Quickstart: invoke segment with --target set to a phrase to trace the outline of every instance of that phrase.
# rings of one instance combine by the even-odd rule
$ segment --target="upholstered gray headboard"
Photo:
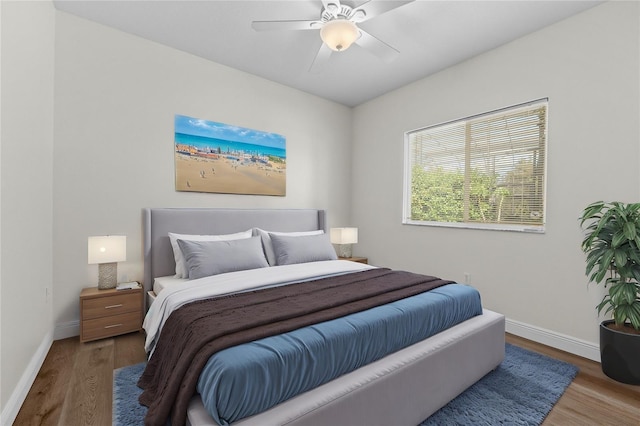
[[[154,278],[175,274],[175,265],[173,253],[168,235],[169,232],[187,234],[213,235],[234,233],[257,227],[265,230],[286,232],[297,231],[308,231],[321,229],[326,231],[326,210],[304,209],[218,209],[196,208],[143,208],[144,286],[146,292],[152,289]]]

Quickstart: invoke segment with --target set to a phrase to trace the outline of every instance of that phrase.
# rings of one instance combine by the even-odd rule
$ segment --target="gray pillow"
[[[274,266],[278,264],[277,263],[275,255],[271,241],[270,235],[301,236],[322,234],[325,232],[322,230],[306,231],[288,232],[284,232],[266,231],[259,228],[253,228],[256,232],[262,239],[263,248],[268,262],[270,266]]]
[[[225,241],[191,241],[178,239],[177,241],[186,263],[189,279],[195,279],[224,273],[265,267],[269,266],[265,257],[259,236],[250,238]]]
[[[283,265],[310,262],[329,260],[336,260],[337,256],[333,247],[327,234],[312,235],[306,236],[287,236],[271,234],[271,241],[276,259],[277,265]]]

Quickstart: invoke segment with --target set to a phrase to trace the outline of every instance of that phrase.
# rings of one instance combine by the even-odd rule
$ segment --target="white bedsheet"
[[[154,279],[153,288],[155,295],[158,295],[163,290],[168,287],[175,285],[180,285],[185,283],[190,280],[183,278],[178,278],[174,275],[169,276],[159,277]]]
[[[307,281],[313,279],[372,269],[373,266],[355,262],[338,260],[278,266],[228,273],[187,281],[179,285],[174,285],[167,287],[159,293],[146,315],[143,326],[147,334],[145,345],[145,350],[152,355],[156,340],[165,322],[173,311],[190,302],[207,298],[297,282]]]

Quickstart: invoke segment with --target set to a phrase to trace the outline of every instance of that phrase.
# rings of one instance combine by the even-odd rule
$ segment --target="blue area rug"
[[[497,369],[491,372],[448,404],[423,422],[419,426],[452,425],[540,425],[546,416],[577,374],[577,367],[512,345],[506,344],[506,358]],[[146,364],[143,363],[114,370],[113,403],[113,426],[142,425],[147,408],[138,404],[138,397],[142,391],[135,385]]]
[[[146,366],[145,362],[121,368],[114,371],[113,394],[113,412],[112,425],[117,426],[144,425],[143,421],[148,408],[138,403],[138,398],[142,391],[136,384]]]
[[[505,359],[497,369],[489,373],[479,381],[423,422],[420,426],[451,425],[540,425],[577,374],[579,369],[571,364],[511,345],[507,343]]]

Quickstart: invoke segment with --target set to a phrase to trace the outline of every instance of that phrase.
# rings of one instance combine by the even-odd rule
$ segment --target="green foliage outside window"
[[[542,223],[541,206],[531,205],[531,200],[540,199],[534,196],[541,188],[541,184],[533,173],[533,162],[522,161],[500,181],[497,174],[483,173],[475,169],[470,171],[468,196],[465,202],[465,174],[461,171],[447,171],[440,167],[430,170],[415,164],[412,171],[411,202],[411,219],[420,221],[460,223],[465,222],[488,223]],[[465,216],[465,205],[468,212]]]

